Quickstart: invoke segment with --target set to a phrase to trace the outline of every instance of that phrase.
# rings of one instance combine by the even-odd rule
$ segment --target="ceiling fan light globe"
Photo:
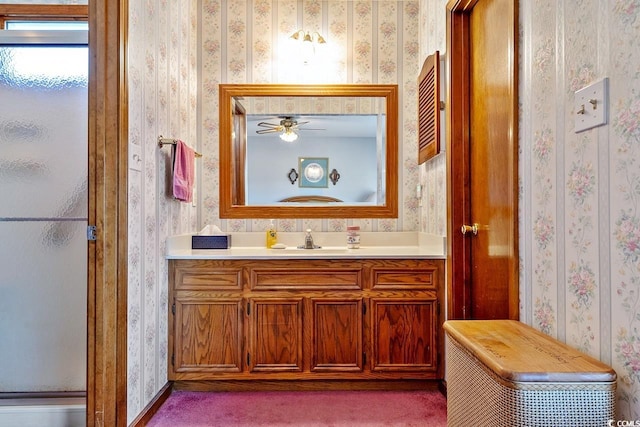
[[[283,133],[279,135],[280,139],[286,142],[292,142],[298,139],[298,134],[290,129],[286,129]]]

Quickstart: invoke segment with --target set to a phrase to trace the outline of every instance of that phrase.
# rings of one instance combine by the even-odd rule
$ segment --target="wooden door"
[[[450,187],[449,198],[450,273],[451,299],[449,307],[449,318],[497,319],[506,318],[518,319],[517,189],[517,0],[479,0],[475,1],[453,1],[449,3],[448,42],[452,54],[450,58],[450,81],[462,83],[451,86],[449,96],[450,113],[448,126],[449,132],[448,183]]]

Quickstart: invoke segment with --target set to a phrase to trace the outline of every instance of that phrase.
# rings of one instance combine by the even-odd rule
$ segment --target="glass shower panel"
[[[5,47],[0,50],[0,194],[5,195],[0,206],[0,217],[86,217],[88,96],[87,91],[87,47]]]
[[[0,336],[3,343],[0,348],[0,392],[59,391],[85,390],[86,364],[87,181],[88,93],[87,88],[88,66],[88,48],[84,46],[4,46],[0,45],[0,196]]]
[[[4,264],[0,270],[0,336],[2,340],[0,348],[0,392],[85,391],[86,361],[86,248],[86,221],[57,222],[22,221],[18,222],[0,222],[0,263]]]

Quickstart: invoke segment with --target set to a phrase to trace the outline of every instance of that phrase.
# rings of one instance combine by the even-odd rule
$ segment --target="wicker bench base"
[[[448,426],[488,426],[495,427],[534,426],[587,426],[600,427],[608,425],[606,421],[615,419],[615,382],[518,382],[508,381],[496,374],[454,339],[446,335],[447,404]]]

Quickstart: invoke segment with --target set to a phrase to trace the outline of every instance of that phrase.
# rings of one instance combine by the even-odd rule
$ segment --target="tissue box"
[[[231,244],[231,235],[192,235],[192,249],[226,249],[230,248]]]

